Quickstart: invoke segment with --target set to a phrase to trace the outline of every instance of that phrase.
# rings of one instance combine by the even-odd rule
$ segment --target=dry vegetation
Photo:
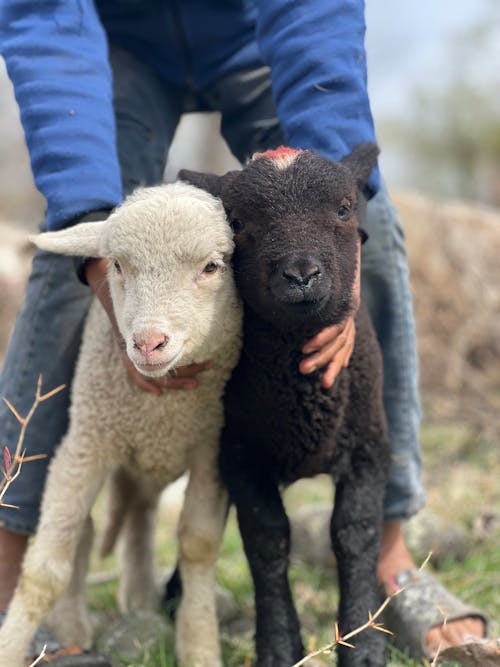
[[[422,396],[428,417],[434,419],[464,420],[480,430],[500,432],[498,414],[500,407],[500,271],[500,212],[460,203],[442,203],[411,193],[397,193],[394,198],[405,227],[411,271],[420,348]]]

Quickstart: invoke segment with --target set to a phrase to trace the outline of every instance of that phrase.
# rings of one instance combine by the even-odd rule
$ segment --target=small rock
[[[111,660],[113,667],[120,667],[124,664],[130,665],[139,664],[144,660],[144,656],[152,651],[163,637],[167,642],[173,646],[174,640],[174,630],[161,615],[152,611],[137,610],[123,616],[104,629],[96,638],[96,649]]]
[[[237,637],[241,640],[253,641],[255,634],[255,617],[254,617],[253,609],[247,611],[244,616],[225,625],[224,628],[224,632],[231,637]]]
[[[300,625],[303,632],[310,633],[314,633],[318,628],[318,618],[315,614],[310,611],[306,611],[299,614]]]
[[[227,589],[217,585],[216,590],[216,600],[217,614],[220,624],[227,624],[238,618],[241,614],[240,608],[231,592]]]
[[[291,531],[291,556],[305,563],[316,566],[330,568],[335,568],[335,559],[332,551],[330,533],[330,522],[332,511],[332,505],[327,505],[319,507],[306,508],[297,512],[290,517]]]
[[[464,667],[500,667],[500,638],[496,639],[482,640],[448,648],[439,654],[440,661],[446,661],[457,662]]]
[[[462,561],[471,550],[473,543],[472,535],[456,525],[451,524],[446,520],[427,510],[422,510],[404,525],[404,534],[409,549],[417,563],[423,562],[430,552],[432,552],[431,563],[438,567],[447,559]]]
[[[490,539],[495,533],[500,532],[500,514],[491,512],[483,512],[474,518],[473,525],[473,531],[475,539],[484,540]]]
[[[423,562],[431,551],[433,565],[438,567],[446,559],[463,560],[470,551],[473,544],[473,535],[460,527],[451,524],[446,520],[427,510],[420,512],[404,525],[404,533],[409,549],[417,562]],[[331,548],[330,531],[331,506],[327,505],[321,507],[307,508],[296,513],[291,517],[291,557],[311,565],[327,568],[335,568],[335,558]],[[495,523],[492,518],[490,524]]]

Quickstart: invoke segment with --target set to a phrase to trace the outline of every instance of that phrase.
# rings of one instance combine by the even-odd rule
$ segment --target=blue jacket
[[[366,84],[366,58],[364,48],[364,0],[2,0],[0,11],[0,48],[16,93],[36,184],[47,200],[47,228],[58,229],[86,211],[113,207],[122,200],[119,164],[117,158],[110,69],[107,54],[107,36],[154,68],[166,80],[201,88],[227,73],[264,64],[271,66],[273,92],[288,145],[314,149],[333,159],[339,159],[360,142],[375,140]],[[374,192],[378,187],[379,175],[375,171],[369,184]]]

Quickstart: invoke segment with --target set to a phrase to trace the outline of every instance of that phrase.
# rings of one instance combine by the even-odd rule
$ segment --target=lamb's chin
[[[301,320],[310,321],[311,318],[320,317],[329,299],[330,294],[326,294],[316,299],[305,300],[293,299],[281,299],[276,302],[276,310],[282,313],[284,317],[288,317],[291,321],[300,322]]]
[[[301,339],[313,336],[326,326],[331,324],[328,306],[330,300],[326,297],[317,301],[288,301],[274,299],[272,303],[268,302],[264,308],[260,303],[258,308],[253,309],[256,315],[261,319],[267,322],[283,334],[297,336]]]
[[[139,363],[133,360],[132,361],[137,371],[146,377],[155,378],[161,377],[173,370],[176,366],[180,365],[179,362],[182,356],[182,350],[169,359],[163,362],[147,364],[149,363]]]

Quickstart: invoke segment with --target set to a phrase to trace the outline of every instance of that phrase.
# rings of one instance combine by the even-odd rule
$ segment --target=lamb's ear
[[[99,257],[99,250],[101,235],[107,221],[100,221],[96,222],[88,222],[75,225],[59,231],[48,232],[37,235],[31,236],[30,239],[35,245],[42,249],[55,253],[74,256]]]
[[[377,163],[377,158],[379,151],[377,144],[373,143],[364,143],[359,145],[348,155],[341,160],[342,164],[348,167],[355,177],[360,188],[363,189],[367,182],[373,170]]]
[[[205,173],[184,169],[183,169],[178,172],[177,178],[194,186],[204,190],[214,196],[219,196],[221,189],[221,177],[214,174]]]
[[[222,176],[194,171],[185,169],[183,169],[178,172],[177,178],[194,186],[204,190],[216,197],[220,197],[224,189],[240,171],[231,171]]]

